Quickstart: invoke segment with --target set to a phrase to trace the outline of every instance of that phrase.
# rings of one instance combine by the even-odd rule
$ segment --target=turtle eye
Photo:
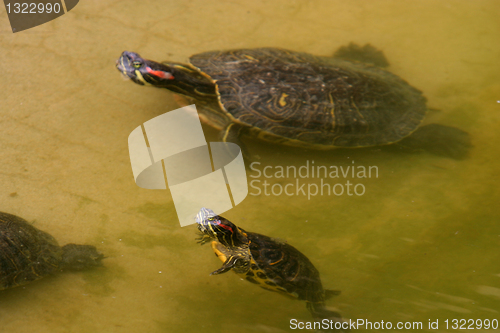
[[[132,66],[137,69],[141,67],[142,64],[141,61],[135,60],[137,61],[134,61],[132,62]]]

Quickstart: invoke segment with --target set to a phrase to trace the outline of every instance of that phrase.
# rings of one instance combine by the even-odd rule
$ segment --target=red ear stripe
[[[221,227],[227,230],[229,230],[232,234],[233,232],[233,231],[231,227],[229,226],[224,225],[219,221],[215,221],[216,224]]]
[[[147,72],[157,77],[165,79],[174,79],[174,76],[171,74],[170,73],[158,70],[158,71],[153,70],[149,67],[146,67]]]

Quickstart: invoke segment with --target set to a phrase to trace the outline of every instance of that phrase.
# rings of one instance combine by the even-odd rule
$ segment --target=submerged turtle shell
[[[0,290],[22,285],[41,278],[52,273],[58,269],[62,255],[62,251],[57,242],[52,236],[34,227],[21,218],[10,214],[0,212]]]
[[[258,131],[260,138],[302,146],[329,147],[359,147],[386,144],[396,142],[412,133],[420,124],[427,110],[425,97],[419,91],[397,76],[375,66],[328,57],[320,57],[274,48],[260,48],[229,51],[216,51],[197,54],[190,58],[191,64],[211,79],[216,85],[221,109],[226,112],[230,120],[249,126]]]
[[[89,245],[68,244],[60,248],[57,242],[51,235],[36,228],[20,217],[6,213],[0,212],[0,290],[11,288],[29,283],[61,270],[80,270],[101,265],[102,254],[93,246]]]
[[[300,300],[304,300],[312,302],[322,302],[325,297],[319,273],[306,256],[292,246],[286,243],[278,241],[270,237],[254,233],[248,232],[249,248],[251,259],[249,269],[245,274],[245,279],[262,287]]]

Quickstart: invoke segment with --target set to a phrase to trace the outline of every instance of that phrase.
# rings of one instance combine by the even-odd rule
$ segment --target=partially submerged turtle
[[[275,48],[263,48],[205,52],[191,56],[188,64],[170,62],[160,63],[141,58],[137,53],[124,51],[117,61],[117,69],[137,84],[165,88],[185,96],[189,103],[195,103],[203,121],[221,131],[221,140],[234,142],[243,147],[239,139],[240,134],[246,134],[268,141],[294,146],[318,149],[365,147],[392,144],[407,138],[401,145],[414,149],[426,149],[436,153],[456,158],[464,158],[470,145],[468,134],[456,128],[434,124],[423,126],[418,130],[427,111],[426,100],[422,93],[397,76],[380,67],[389,65],[382,53],[369,45],[362,47],[351,44],[338,50],[333,57],[323,57]]]
[[[96,266],[100,266],[103,256],[94,246],[70,244],[60,247],[57,242],[51,235],[36,228],[20,217],[11,214],[0,212],[0,290],[7,289],[26,284],[62,270],[81,270]]]
[[[202,208],[196,218],[201,236],[198,241],[201,245],[211,241],[212,248],[216,255],[223,263],[222,267],[211,273],[211,275],[224,273],[231,270],[246,280],[267,290],[274,291],[291,298],[306,301],[307,307],[315,319],[321,320],[326,319],[331,320],[337,324],[339,328],[343,324],[340,314],[326,309],[324,301],[332,296],[340,294],[340,291],[327,290],[323,289],[319,273],[307,257],[292,246],[284,242],[259,234],[245,231],[223,217],[217,215],[210,209]]]

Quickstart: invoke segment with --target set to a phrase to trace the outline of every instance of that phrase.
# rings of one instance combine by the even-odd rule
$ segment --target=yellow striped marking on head
[[[136,77],[142,82],[145,84],[143,85],[152,85],[146,81],[139,70],[135,70]]]
[[[124,58],[123,55],[120,59],[121,68],[123,69],[122,72],[125,75],[127,75],[127,73],[125,69],[126,67],[124,62]]]

